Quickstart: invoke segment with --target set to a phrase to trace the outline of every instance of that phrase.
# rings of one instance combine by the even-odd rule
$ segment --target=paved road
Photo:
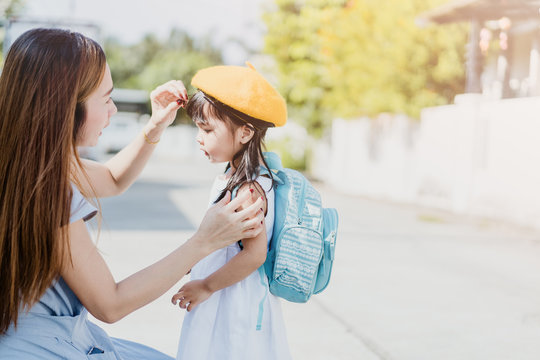
[[[540,360],[540,234],[496,222],[461,217],[437,211],[410,206],[373,201],[335,192],[319,185],[326,206],[339,208],[340,216],[340,229],[333,275],[329,288],[306,304],[282,303],[291,349],[295,360],[335,359],[388,360]],[[105,218],[98,245],[118,280],[162,257],[190,236],[204,213],[213,176],[220,172],[220,167],[207,164],[202,157],[190,161],[153,159],[138,182],[122,196],[101,201]],[[112,335],[146,343],[174,356],[184,313],[171,305],[169,299],[182,282],[160,299],[113,325],[104,325],[108,332]]]

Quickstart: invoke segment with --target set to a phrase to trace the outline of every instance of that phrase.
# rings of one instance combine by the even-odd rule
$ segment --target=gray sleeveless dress
[[[38,303],[33,306],[28,313],[20,311],[16,329],[11,325],[6,334],[0,337],[0,359],[19,359],[30,360],[63,359],[76,360],[80,359],[101,360],[172,360],[172,358],[149,347],[133,342],[109,337],[101,328],[87,320],[88,313],[77,297],[61,277],[46,291]],[[87,221],[96,215],[97,211],[81,194],[73,185],[73,196],[71,206],[71,223],[81,219]]]

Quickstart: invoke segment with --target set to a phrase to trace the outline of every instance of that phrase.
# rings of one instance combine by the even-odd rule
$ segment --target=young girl
[[[250,192],[254,198],[261,198],[265,201],[261,210],[265,215],[264,223],[266,230],[255,237],[243,239],[238,243],[212,253],[194,266],[191,272],[191,281],[185,284],[171,300],[188,311],[184,319],[177,359],[211,360],[274,359],[285,360],[290,358],[279,299],[268,292],[267,278],[261,266],[266,258],[268,242],[272,235],[274,215],[274,200],[273,181],[261,149],[267,128],[282,125],[286,122],[286,104],[278,92],[252,67],[218,66],[200,70],[193,79],[191,84],[200,90],[188,101],[186,110],[199,129],[197,137],[201,149],[211,162],[228,162],[225,173],[215,180],[211,193],[211,204],[221,199],[227,191]]]

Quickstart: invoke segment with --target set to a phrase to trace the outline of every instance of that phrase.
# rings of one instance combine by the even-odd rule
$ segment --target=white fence
[[[432,206],[463,214],[477,215],[501,219],[540,229],[540,98],[525,98],[494,101],[486,101],[479,96],[470,94],[457,97],[455,105],[424,109],[420,124],[403,117],[381,117],[376,120],[362,119],[353,121],[335,120],[332,129],[331,145],[321,143],[315,151],[313,170],[314,175],[340,189],[349,193],[384,199]]]

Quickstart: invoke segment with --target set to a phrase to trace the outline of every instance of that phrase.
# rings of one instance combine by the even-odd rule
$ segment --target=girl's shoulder
[[[264,198],[263,199],[263,208],[265,215],[269,206],[269,201],[273,203],[273,183],[271,179],[263,175],[261,175],[252,181],[246,182],[239,187],[238,194],[242,192],[247,191],[251,192],[251,200],[248,200],[244,206],[249,206],[260,197]]]
[[[273,190],[273,182],[271,178],[266,175],[259,175],[255,180],[254,182],[260,186],[265,193],[267,193]]]

